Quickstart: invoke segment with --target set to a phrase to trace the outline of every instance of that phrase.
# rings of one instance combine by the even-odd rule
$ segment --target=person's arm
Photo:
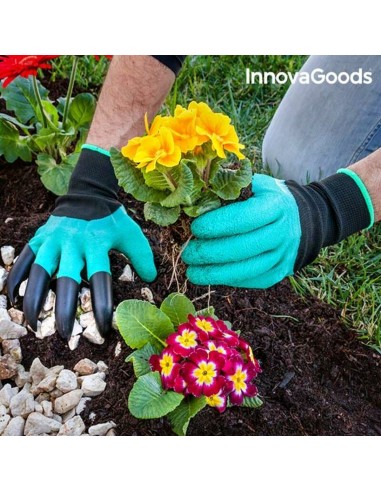
[[[159,60],[149,56],[115,56],[111,63],[99,100],[86,144],[82,148],[79,159],[71,178],[67,195],[57,198],[56,207],[51,216],[24,248],[8,277],[7,284],[9,299],[14,303],[20,283],[28,277],[28,282],[23,304],[26,321],[32,329],[36,330],[38,317],[50,285],[51,278],[56,272],[57,278],[55,315],[58,333],[68,340],[72,333],[83,269],[85,268],[91,291],[94,314],[100,334],[105,335],[111,328],[113,310],[112,283],[109,256],[110,249],[119,250],[129,258],[139,276],[147,282],[152,281],[157,275],[151,248],[140,227],[129,216],[117,197],[119,187],[110,159],[109,148],[125,146],[130,138],[144,133],[144,116],[147,111],[150,118],[156,113],[175,80],[175,66],[179,66],[179,57],[163,57]]]
[[[128,140],[144,133],[144,116],[147,111],[149,120],[158,112],[175,79],[175,75],[172,70],[156,59],[150,56],[114,56],[112,61],[100,95],[96,110],[87,139],[87,143],[108,150],[112,147],[119,148],[127,144]]]
[[[374,152],[363,159],[352,165],[347,168],[354,171],[361,179],[368,191],[373,205],[374,210],[375,222],[381,221],[381,149],[379,149]]]
[[[284,181],[256,173],[253,179],[253,197],[243,202],[235,203],[207,213],[192,222],[192,232],[195,239],[189,242],[182,255],[184,261],[188,264],[187,275],[192,282],[200,285],[220,284],[246,288],[268,288],[312,262],[318,255],[322,247],[338,243],[355,232],[371,227],[375,221],[381,220],[381,148],[357,163],[325,179],[303,186],[293,181]]]

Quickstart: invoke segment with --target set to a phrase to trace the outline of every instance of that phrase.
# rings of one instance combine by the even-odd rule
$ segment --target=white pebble
[[[36,338],[43,339],[49,336],[52,336],[56,331],[56,322],[54,313],[52,313],[52,314],[46,317],[41,323],[40,325],[38,322],[38,325],[36,333]]]
[[[25,424],[24,434],[27,436],[36,436],[40,435],[49,434],[59,431],[61,424],[55,420],[47,417],[37,412],[32,412],[28,417]]]
[[[151,303],[154,303],[154,300],[152,291],[147,287],[143,287],[141,290],[141,294],[144,299]]]
[[[98,373],[86,376],[77,379],[82,381],[81,388],[84,396],[88,396],[92,397],[100,395],[104,391],[106,387],[106,382],[100,377]]]
[[[57,379],[56,383],[56,387],[64,393],[67,393],[76,389],[77,389],[77,380],[76,375],[72,371],[65,369],[63,369],[60,373]]]
[[[11,246],[8,245],[6,246],[1,247],[1,255],[3,262],[6,266],[10,266],[13,262],[15,254],[15,248]]]
[[[20,310],[16,309],[12,307],[8,311],[8,313],[12,321],[17,324],[22,325],[23,325],[25,319],[24,317],[24,313]]]
[[[56,299],[56,294],[51,290],[49,290],[43,306],[43,311],[48,312],[52,310],[54,308]]]
[[[25,421],[21,416],[18,416],[11,419],[2,435],[5,436],[23,436],[24,433]]]
[[[75,319],[72,333],[71,336],[73,337],[82,334],[83,330],[82,326],[80,324],[77,319]]]
[[[76,408],[76,414],[78,415],[83,412],[88,402],[92,400],[91,399],[90,397],[85,397],[81,398],[79,403],[78,404]]]
[[[95,319],[94,314],[91,310],[90,312],[85,313],[80,316],[80,320],[79,321],[82,327],[85,328],[91,324],[95,323]]]
[[[68,344],[69,349],[73,351],[74,350],[78,347],[80,339],[80,335],[74,335],[76,336],[72,336],[69,341]]]
[[[98,371],[101,372],[105,373],[106,375],[108,372],[108,367],[103,361],[99,361],[97,364]]]
[[[121,342],[119,341],[118,341],[115,347],[114,354],[114,356],[115,358],[119,356],[121,352],[122,348]]]
[[[95,322],[87,326],[82,335],[92,343],[99,345],[104,344],[105,340],[101,335],[99,332]]]
[[[94,362],[87,358],[81,360],[74,366],[73,370],[77,372],[80,376],[93,374],[96,371],[98,366]]]
[[[83,287],[79,295],[82,310],[86,313],[92,311],[92,307],[91,294],[90,289]]]
[[[4,295],[0,295],[0,309],[7,309],[7,297]]]
[[[74,390],[70,392],[63,395],[55,400],[54,404],[54,408],[55,412],[59,414],[63,414],[76,407],[80,400],[83,395],[83,390]]]
[[[2,291],[5,285],[6,280],[8,273],[3,267],[0,267],[0,292]]]
[[[23,297],[25,296],[25,292],[27,287],[28,279],[26,279],[20,284],[19,291],[19,296]]]
[[[134,280],[134,275],[131,268],[129,264],[127,264],[124,268],[122,273],[119,278],[119,281],[129,282],[133,282]]]
[[[62,425],[58,434],[58,436],[80,436],[85,430],[85,425],[81,417],[77,415],[72,418],[68,420]]]
[[[93,436],[102,436],[106,435],[108,431],[116,427],[116,424],[112,421],[110,421],[106,423],[103,423],[91,426],[88,430],[88,433]]]

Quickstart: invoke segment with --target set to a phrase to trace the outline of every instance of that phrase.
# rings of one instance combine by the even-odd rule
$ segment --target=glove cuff
[[[312,262],[318,255],[322,248],[339,242],[352,234],[368,227],[372,224],[372,215],[362,191],[355,180],[346,173],[338,173],[319,182],[314,182],[306,186],[302,186],[293,181],[285,181],[295,199],[299,210],[302,235],[294,268],[294,272]]]
[[[118,200],[117,196],[118,190],[118,182],[108,152],[88,145],[83,146],[76,166],[70,180],[67,194],[61,197],[56,200],[56,207],[52,215],[61,216],[65,216],[87,220],[99,219],[109,215],[116,211],[121,205]]]

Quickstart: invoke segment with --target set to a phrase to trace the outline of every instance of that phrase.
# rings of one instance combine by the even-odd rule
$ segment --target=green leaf
[[[60,140],[59,133],[50,128],[41,128],[36,135],[32,137],[31,141],[34,145],[36,150],[40,152],[45,152],[49,146],[53,146],[56,142]]]
[[[209,307],[199,310],[196,312],[196,316],[213,317],[215,314],[215,309],[213,306],[209,306]]]
[[[136,377],[139,377],[151,371],[149,363],[149,359],[153,354],[157,354],[159,352],[148,342],[143,348],[136,350],[128,356],[125,360],[125,362],[132,362],[134,371]]]
[[[215,209],[221,207],[221,202],[219,198],[211,191],[207,191],[202,194],[200,198],[195,205],[183,208],[184,212],[191,217],[197,217],[207,212]]]
[[[142,172],[133,165],[133,163],[126,158],[117,149],[113,148],[110,151],[111,159],[119,184],[126,192],[131,194],[137,200],[145,202],[159,202],[165,198],[168,194],[168,191],[160,190],[156,190],[146,185]]]
[[[53,157],[47,154],[42,153],[37,156],[36,162],[39,175],[40,173],[42,184],[50,191],[59,196],[66,194],[70,178],[79,156],[79,153],[75,153],[68,156],[58,165]]]
[[[79,94],[73,98],[70,104],[68,118],[73,125],[77,129],[87,127],[89,126],[92,120],[94,113],[96,105],[96,99],[92,94],[88,93]]]
[[[11,123],[0,118],[0,157],[2,154],[7,162],[12,163],[19,158],[26,162],[30,162],[32,159],[32,155],[28,145],[28,137],[21,137],[16,127]]]
[[[167,336],[174,331],[173,324],[166,314],[149,302],[137,300],[127,300],[118,305],[116,312],[116,323],[121,334],[127,345],[132,348],[142,348],[146,343],[150,343],[155,347],[164,348]]]
[[[144,180],[147,186],[159,190],[169,190],[169,185],[163,173],[159,171],[155,170],[152,171],[148,172],[143,171],[145,172],[141,173],[143,174]]]
[[[177,408],[167,415],[171,423],[173,430],[177,435],[181,436],[185,436],[187,431],[188,426],[191,418],[192,418],[200,411],[206,406],[206,401],[205,397],[196,398],[192,396],[188,396],[183,400]]]
[[[211,180],[209,181],[213,190],[220,198],[227,200],[233,200],[238,198],[242,189],[250,184],[252,179],[252,168],[250,162],[247,160],[243,160],[239,169],[235,170],[227,168],[220,167]]]
[[[133,387],[130,393],[128,401],[128,406],[129,410],[134,417],[143,419],[158,418],[162,417],[175,409],[180,404],[184,397],[183,395],[172,391],[165,391],[162,386],[159,372],[151,372],[138,378]]]
[[[25,125],[18,120],[18,119],[13,117],[9,115],[4,113],[0,113],[0,119],[6,120],[12,123],[20,128],[24,129],[28,129],[28,130],[33,128],[33,125]]]
[[[176,327],[181,324],[187,322],[188,316],[190,314],[195,315],[196,310],[193,304],[184,294],[176,293],[172,293],[161,303],[160,310],[164,312],[168,316],[172,322]]]
[[[258,408],[262,406],[263,405],[263,401],[257,396],[253,397],[244,397],[243,401],[242,406],[250,408]]]
[[[53,126],[57,131],[58,133],[59,129],[58,127],[59,117],[58,112],[56,107],[53,104],[53,103],[47,100],[43,100],[42,105],[44,109],[45,116],[49,119],[50,123],[50,127]],[[43,123],[43,119],[41,111],[39,106],[38,105],[35,109],[35,113],[38,120],[41,124]]]
[[[193,188],[193,176],[192,172],[187,165],[183,163],[167,172],[170,173],[172,178],[176,183],[176,189],[171,193],[163,200],[159,203],[165,207],[174,207],[183,204],[191,204],[191,195]]]
[[[32,78],[31,76],[27,78],[18,77],[4,89],[3,87],[1,90],[1,96],[6,100],[6,110],[13,111],[18,119],[23,123],[27,123],[36,116],[38,109],[38,103],[35,96],[33,88]],[[48,94],[48,90],[42,86],[38,80],[37,82],[38,88],[42,99],[46,98]]]
[[[197,169],[197,166],[195,162],[191,160],[185,159],[182,161],[185,162],[192,172],[193,178],[193,189],[190,195],[191,204],[193,205],[194,204],[199,200],[202,195],[202,191],[206,186],[206,185],[205,181],[201,178]]]
[[[157,224],[161,226],[167,226],[172,224],[176,222],[180,214],[180,207],[178,206],[171,208],[164,207],[159,204],[155,203],[145,203],[144,208],[144,216],[146,220],[150,220]]]

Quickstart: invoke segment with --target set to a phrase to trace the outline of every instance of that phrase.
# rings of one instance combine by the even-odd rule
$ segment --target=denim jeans
[[[300,71],[311,73],[315,68],[321,68],[326,73],[331,71],[337,73],[343,72],[352,73],[362,68],[363,72],[372,71],[372,84],[329,84],[325,82],[321,84],[302,84],[297,82],[291,85],[277,110],[264,138],[262,153],[264,165],[269,167],[274,176],[284,179],[292,179],[300,183],[318,180],[333,174],[340,168],[345,167],[361,159],[381,147],[381,56],[310,56]]]

